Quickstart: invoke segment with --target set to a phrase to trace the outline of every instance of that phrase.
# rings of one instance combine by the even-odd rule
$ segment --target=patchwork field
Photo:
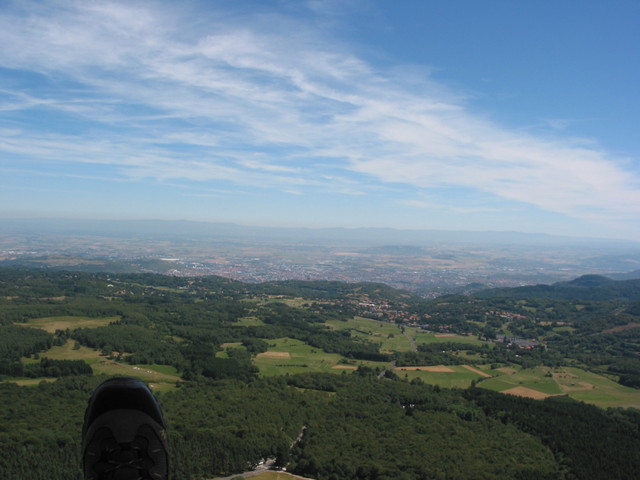
[[[504,367],[492,370],[487,366],[472,366],[467,364],[481,361],[465,354],[460,356],[461,365],[402,367],[395,368],[396,375],[408,379],[419,378],[426,383],[448,388],[466,388],[476,381],[484,388],[508,394],[540,399],[556,395],[566,395],[578,400],[604,407],[640,407],[640,391],[620,385],[609,378],[576,368],[557,368],[539,367],[525,370],[515,367]],[[354,370],[361,365],[382,369],[389,368],[388,364],[381,362],[356,361],[315,348],[301,341],[289,338],[269,339],[270,349],[253,359],[262,376],[266,376],[312,372],[329,372],[337,374]],[[412,337],[417,345],[429,343],[451,342],[481,345],[486,343],[473,336],[428,333],[407,327],[404,333],[398,325],[360,317],[355,317],[347,321],[334,320],[326,323],[330,328],[350,331],[353,336],[380,344],[382,352],[413,350]],[[56,346],[45,352],[41,352],[39,356],[59,360],[85,360],[96,374],[136,376],[149,383],[157,390],[173,389],[180,378],[175,368],[161,365],[131,365],[102,356],[100,351],[77,345],[70,339],[63,346]],[[100,327],[119,320],[118,316],[99,318],[68,316],[58,316],[33,319],[20,325],[38,328],[53,333],[57,330]],[[22,385],[34,385],[51,379],[14,379]],[[254,317],[241,318],[242,325],[258,325],[263,322]],[[245,348],[236,342],[223,345],[223,348]],[[33,358],[24,358],[25,363],[38,362]],[[227,352],[223,349],[217,356],[225,357]],[[298,304],[303,299],[291,299]],[[267,301],[277,301],[282,299],[272,298]]]
[[[73,330],[79,328],[94,328],[107,325],[120,319],[119,316],[96,318],[73,316],[56,316],[54,317],[48,317],[32,319],[29,320],[25,323],[15,323],[18,325],[40,328],[48,332],[53,333],[57,330],[64,330],[68,329]]]
[[[482,371],[475,371],[476,369],[471,370],[465,365],[449,365],[447,366],[441,365],[439,366],[398,367],[393,371],[401,378],[406,378],[410,380],[418,378],[424,382],[446,388],[468,388],[474,380],[478,380],[488,374]]]
[[[269,340],[270,346],[269,350],[256,356],[253,363],[259,368],[261,376],[281,375],[308,372],[324,372],[339,373],[345,366],[347,370],[355,368],[360,365],[385,368],[386,364],[382,362],[351,361],[347,365],[343,356],[337,354],[327,353],[320,349],[311,346],[299,340],[288,338]]]
[[[633,407],[640,408],[640,391],[619,384],[603,376],[577,368],[565,367],[558,368],[538,367],[524,370],[512,368],[503,368],[489,371],[497,376],[483,381],[478,386],[491,390],[534,398],[542,398],[553,395],[567,395],[575,399],[603,407]]]
[[[75,348],[75,341],[69,339],[63,346],[55,346],[48,350],[40,353],[40,358],[45,357],[57,360],[82,360],[89,364],[95,374],[131,376],[142,379],[150,384],[154,390],[168,390],[173,388],[180,379],[177,370],[173,367],[165,365],[133,365],[108,359],[97,350],[82,346]],[[40,378],[38,379],[29,379],[15,380],[15,382],[24,385],[38,384],[42,380],[51,381],[55,379]],[[22,362],[31,363],[39,361],[31,358],[25,358]]]
[[[404,351],[412,351],[412,346],[408,338],[402,332],[401,328],[396,324],[378,321],[357,316],[347,321],[336,320],[325,322],[329,327],[336,330],[346,330],[350,331],[353,337],[361,338],[379,344],[383,352]]]

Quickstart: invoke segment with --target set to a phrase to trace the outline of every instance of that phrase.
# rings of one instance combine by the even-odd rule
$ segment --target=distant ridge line
[[[162,220],[152,219],[128,220],[40,219],[0,219],[0,233],[39,235],[80,235],[116,237],[137,237],[160,236],[168,238],[203,237],[224,240],[232,239],[256,242],[261,241],[282,241],[316,243],[341,242],[368,245],[396,245],[400,246],[419,245],[450,244],[552,246],[607,246],[616,245],[621,247],[640,248],[640,242],[598,238],[572,237],[539,233],[528,233],[513,231],[492,231],[399,229],[379,227],[356,227],[308,228],[248,226],[226,222],[208,222],[185,220]]]

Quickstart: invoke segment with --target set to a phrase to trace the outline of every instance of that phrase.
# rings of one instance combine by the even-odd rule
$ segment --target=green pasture
[[[360,338],[380,345],[381,351],[385,352],[402,351],[411,351],[411,344],[407,337],[403,334],[400,327],[396,324],[356,316],[346,321],[338,320],[327,321],[325,324],[331,328],[337,330],[348,330],[353,337]],[[406,333],[413,333],[408,328]]]
[[[574,375],[578,378],[558,378],[557,380],[564,391],[577,400],[595,404],[604,408],[611,407],[631,407],[640,408],[640,391],[632,388],[623,386],[604,376],[576,368],[567,368],[560,369],[572,375]]]
[[[523,387],[538,391],[548,395],[558,395],[563,393],[560,387],[554,378],[544,376],[551,370],[547,367],[537,367],[530,369],[519,369],[515,368],[498,370],[490,372],[496,375],[494,378],[485,380],[478,386],[496,391],[502,391],[517,387]]]
[[[15,323],[19,325],[39,328],[51,333],[55,333],[56,330],[64,330],[68,329],[73,330],[79,328],[94,328],[107,325],[120,319],[120,316],[116,316],[97,318],[74,316],[56,316],[52,317],[47,317],[32,319],[29,320],[25,323]]]
[[[467,351],[457,351],[452,353],[466,363],[473,364],[484,363],[482,362],[486,361],[484,357],[480,354],[472,352],[470,353]]]
[[[179,372],[175,367],[170,365],[150,364],[139,364],[135,366],[137,366],[144,370],[150,370],[155,373],[167,376],[175,377],[177,382],[179,376]]]
[[[93,367],[94,364],[105,358],[99,350],[93,349],[83,346],[79,346],[79,348],[74,348],[76,342],[73,340],[67,340],[66,344],[59,346],[53,346],[48,350],[39,353],[39,357],[45,357],[56,360],[83,360]],[[40,361],[30,358],[21,360],[26,363],[34,363]]]
[[[449,342],[456,343],[462,343],[472,345],[482,345],[486,344],[493,345],[491,342],[487,342],[479,339],[473,335],[441,334],[437,334],[432,332],[414,331],[413,335],[418,345],[422,344],[441,343]]]
[[[339,354],[329,353],[309,345],[299,340],[285,337],[277,339],[269,340],[270,347],[268,351],[255,357],[253,363],[259,368],[261,376],[268,376],[312,372],[321,372],[340,373],[344,371],[349,371],[361,365],[384,368],[386,364],[382,362],[374,362],[347,360]]]
[[[432,372],[424,370],[401,370],[402,367],[398,367],[393,372],[402,379],[406,378],[410,380],[417,378],[428,384],[437,385],[446,388],[468,388],[474,380],[478,380],[483,377],[479,374],[469,370],[461,365],[447,366],[453,372]]]
[[[83,346],[75,350],[75,341],[69,339],[63,346],[55,346],[48,350],[40,353],[39,356],[59,360],[83,360],[90,365],[95,374],[105,374],[111,376],[130,376],[139,378],[153,386],[154,390],[167,390],[173,388],[180,379],[179,374],[174,367],[165,365],[132,365],[109,359],[102,355],[100,351]],[[23,384],[36,384],[43,380],[50,380],[42,378],[36,379],[17,380]],[[30,358],[21,360],[26,363],[32,363],[40,361]]]
[[[302,308],[306,304],[313,302],[311,300],[300,297],[288,297],[277,295],[272,295],[258,298],[257,302],[261,304],[276,303],[282,303],[288,306],[296,308]]]
[[[245,327],[254,326],[259,326],[264,325],[263,321],[254,316],[249,316],[245,317],[242,317],[237,320],[233,325]]]
[[[552,329],[554,333],[555,332],[573,332],[577,329],[576,328],[569,326],[562,326],[560,327],[556,327]]]
[[[229,350],[234,349],[240,349],[246,351],[246,347],[240,342],[231,342],[227,343],[220,344],[221,350],[214,353],[217,358],[230,358],[229,354]]]
[[[36,386],[40,384],[42,381],[52,383],[56,381],[58,379],[54,378],[28,378],[30,379],[26,379],[12,380],[11,382],[16,384],[20,386]]]
[[[164,291],[174,293],[185,293],[186,291],[187,290],[173,287],[162,286],[146,285],[145,285],[146,288],[151,288],[155,290]]]
[[[502,369],[488,372],[498,375],[496,377],[482,381],[478,386],[500,392],[516,387],[525,387],[549,395],[566,395],[577,400],[597,405],[603,408],[612,407],[631,407],[640,408],[640,391],[635,389],[623,386],[604,376],[573,367],[560,367],[556,368],[542,367],[538,367],[531,369]]]
[[[161,365],[148,365],[144,366],[138,365],[132,365],[111,360],[105,358],[91,365],[95,374],[105,374],[111,376],[130,376],[138,378],[148,383],[159,383],[157,384],[169,383],[174,384],[180,380],[174,368],[173,370],[174,374],[162,373],[158,370],[163,370],[166,368],[173,368]]]

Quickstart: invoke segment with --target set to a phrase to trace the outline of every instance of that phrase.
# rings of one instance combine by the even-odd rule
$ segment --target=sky
[[[640,236],[640,67],[640,3],[635,0],[598,1],[424,0],[88,1],[0,1],[0,218],[180,219],[267,226],[308,227],[387,227],[405,229],[481,230],[514,231],[638,240]]]

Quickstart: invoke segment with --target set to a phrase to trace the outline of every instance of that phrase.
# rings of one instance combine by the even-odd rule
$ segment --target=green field
[[[112,376],[130,376],[139,378],[150,384],[154,390],[165,390],[173,388],[180,379],[179,374],[174,367],[165,365],[133,365],[108,359],[97,350],[82,346],[78,350],[74,348],[75,342],[69,339],[63,346],[55,346],[48,350],[40,353],[40,358],[45,357],[57,360],[82,360],[89,364],[95,374],[104,374]],[[23,385],[36,384],[43,380],[53,380],[46,378],[38,379],[23,379],[15,381]],[[26,363],[31,363],[39,361],[31,358],[21,360]]]
[[[373,362],[349,360],[347,365],[346,359],[339,354],[327,353],[320,349],[311,346],[299,340],[288,338],[278,338],[280,339],[269,340],[270,346],[268,351],[258,355],[253,362],[259,369],[262,376],[268,376],[312,372],[325,372],[338,373],[355,369],[360,365],[385,368],[386,364],[382,362]]]
[[[45,357],[57,360],[83,360],[93,367],[93,365],[105,357],[101,356],[100,351],[83,346],[79,346],[79,348],[74,348],[76,342],[72,340],[68,340],[63,346],[55,346],[39,354],[40,357]],[[38,361],[32,358],[25,358],[21,360],[25,363],[34,363]]]
[[[63,346],[55,346],[44,352],[40,352],[39,356],[57,360],[82,360],[89,364],[95,374],[104,374],[112,376],[131,376],[139,378],[148,383],[155,390],[169,390],[175,388],[175,384],[180,380],[179,374],[174,367],[163,365],[132,365],[111,360],[102,355],[100,351],[83,346],[75,349],[76,341],[68,340]],[[96,328],[120,320],[119,316],[96,318],[72,316],[57,316],[33,319],[16,325],[40,328],[53,334],[57,330],[84,328]],[[48,378],[41,378],[37,379],[21,379],[13,381],[22,385],[36,385],[42,381],[52,381]],[[35,363],[40,360],[32,358],[22,358],[23,363]]]
[[[300,308],[307,304],[311,303],[311,301],[307,299],[300,297],[288,297],[281,295],[270,295],[266,296],[258,297],[247,299],[243,299],[243,301],[256,303],[264,305],[270,303],[282,303],[294,308]]]
[[[440,372],[428,371],[426,369],[431,367],[423,367],[419,370],[403,370],[403,368],[417,368],[415,367],[399,367],[393,371],[402,379],[412,380],[418,378],[426,383],[446,388],[468,388],[474,380],[479,380],[483,376],[470,370],[461,365],[441,367],[440,368],[453,370],[449,372],[445,371]]]
[[[640,391],[620,385],[609,378],[577,368],[557,368],[539,367],[523,370],[517,367],[508,367],[491,370],[487,367],[479,367],[494,378],[483,379],[482,375],[460,365],[450,366],[451,371],[428,371],[426,366],[418,370],[394,370],[399,377],[410,379],[419,378],[426,383],[448,388],[466,388],[474,381],[482,380],[478,385],[491,390],[538,398],[554,395],[567,395],[575,399],[603,407],[640,407]],[[352,370],[361,365],[383,369],[390,367],[383,362],[356,361],[315,348],[299,340],[288,338],[269,340],[269,351],[257,356],[253,361],[262,376],[268,376],[312,372],[324,372],[339,373]],[[346,321],[334,320],[325,323],[332,329],[349,331],[352,336],[379,344],[382,352],[409,351],[413,348],[408,337],[413,337],[417,345],[431,343],[452,342],[473,345],[487,344],[475,337],[424,332],[411,328],[405,328],[405,334],[397,324],[359,317],[355,317]],[[53,347],[39,356],[59,360],[85,360],[97,374],[135,376],[151,384],[157,390],[173,389],[180,379],[176,368],[162,365],[132,365],[107,358],[98,350],[76,345],[75,341],[69,340],[63,345]],[[52,333],[58,330],[100,327],[120,319],[116,316],[97,318],[71,316],[57,316],[33,319],[19,325],[40,328]],[[460,354],[460,363],[476,364],[482,361],[477,354]],[[239,323],[245,326],[263,324],[256,317],[243,317]],[[13,379],[23,385],[37,385],[40,381],[49,379]],[[295,298],[287,301],[301,306],[303,299]],[[23,363],[33,363],[39,361],[34,358],[23,358]],[[226,348],[244,348],[237,344],[227,344]],[[222,350],[217,356],[228,357],[226,350]],[[280,298],[271,298],[267,301],[280,301]]]
[[[115,316],[99,318],[95,318],[74,316],[57,316],[53,317],[48,317],[32,319],[29,320],[25,323],[17,323],[16,325],[26,326],[40,328],[48,332],[53,333],[57,330],[64,330],[68,329],[73,330],[79,328],[94,328],[107,325],[120,319],[120,316]]]
[[[130,376],[138,378],[146,382],[155,390],[159,389],[166,390],[175,385],[180,379],[175,368],[163,365],[132,365],[106,359],[102,359],[97,363],[90,365],[96,374],[105,374],[111,376]],[[173,373],[162,373],[169,371]]]
[[[509,367],[492,371],[496,377],[484,381],[479,385],[485,388],[496,391],[504,391],[516,387],[523,387],[537,391],[547,395],[558,395],[563,393],[558,383],[551,377],[544,376],[549,372],[549,368],[545,367],[539,367],[523,370]]]
[[[416,331],[413,335],[418,345],[422,344],[450,342],[455,343],[461,343],[480,346],[485,344],[494,345],[490,342],[480,340],[475,336],[471,335],[443,334],[438,334],[430,332]]]
[[[18,385],[23,386],[35,386],[39,384],[44,381],[47,382],[54,382],[58,379],[54,378],[28,378],[30,379],[26,379],[12,380],[12,382]]]
[[[623,386],[603,376],[577,368],[565,367],[554,368],[544,367],[538,367],[530,369],[502,368],[488,372],[498,376],[482,381],[478,386],[500,392],[520,387],[534,391],[530,392],[522,391],[518,393],[526,395],[530,393],[540,392],[540,397],[551,395],[566,395],[577,400],[597,405],[604,408],[611,407],[631,407],[640,408],[640,391],[635,389]]]
[[[231,342],[227,343],[220,344],[221,349],[214,354],[218,358],[230,358],[229,354],[229,350],[236,349],[246,350],[246,347],[240,342]]]
[[[329,321],[325,323],[331,328],[337,330],[350,330],[352,337],[361,338],[368,341],[379,344],[382,352],[405,351],[411,351],[412,347],[410,341],[402,332],[401,328],[396,324],[356,316],[346,321],[336,320]],[[412,332],[408,328],[407,333]]]
[[[237,320],[233,325],[245,327],[252,326],[259,326],[264,325],[264,322],[256,317],[250,316],[246,317],[242,317]]]

